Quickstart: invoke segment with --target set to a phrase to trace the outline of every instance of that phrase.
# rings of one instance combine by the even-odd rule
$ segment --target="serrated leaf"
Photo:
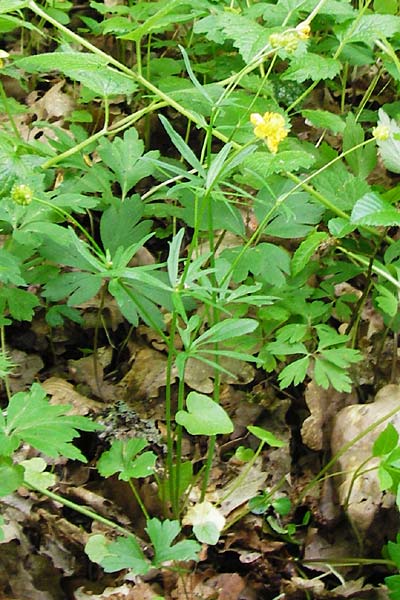
[[[101,565],[106,572],[112,572],[119,571],[123,569],[131,569],[135,575],[144,575],[150,570],[151,566],[146,559],[139,545],[133,536],[125,537],[120,537],[114,541],[108,541],[103,534],[98,534],[90,536],[85,548],[85,551],[91,560],[96,563]]]
[[[6,496],[10,494],[23,484],[24,478],[24,470],[22,466],[14,464],[11,458],[4,456],[0,456],[0,497]]]
[[[31,321],[34,314],[34,310],[40,303],[37,297],[33,293],[13,287],[2,287],[0,290],[0,297],[5,300],[11,316],[16,320],[22,320]]]
[[[122,202],[115,203],[104,211],[100,223],[100,232],[102,241],[104,248],[108,250],[113,258],[118,247],[127,248],[145,238],[151,229],[151,221],[141,221],[143,214],[143,205],[139,196],[133,196]]]
[[[152,452],[146,452],[136,457],[148,444],[144,439],[138,438],[132,438],[128,440],[117,440],[113,441],[111,448],[102,454],[97,464],[97,468],[100,474],[104,477],[109,477],[115,473],[119,473],[118,479],[128,481],[132,478],[142,478],[151,475],[154,471],[154,467],[156,460],[156,455]]]
[[[372,453],[373,456],[377,457],[386,455],[396,448],[399,440],[399,435],[396,429],[392,423],[389,423],[386,427],[378,436],[373,444]]]
[[[398,296],[393,293],[383,285],[376,285],[376,288],[379,294],[375,299],[376,303],[381,310],[385,313],[391,317],[395,317],[399,310],[399,300]]]
[[[0,281],[6,284],[10,283],[14,285],[24,285],[25,283],[24,279],[21,276],[20,261],[12,254],[5,249],[0,247]]]
[[[125,131],[123,138],[117,137],[111,143],[107,138],[103,137],[100,142],[98,148],[98,152],[105,165],[115,173],[117,180],[121,187],[122,193],[122,202],[126,197],[127,193],[142,179],[153,174],[155,167],[151,160],[158,158],[159,154],[158,151],[153,151],[143,154],[144,150],[144,143],[139,137],[136,129],[133,127]]]
[[[324,232],[313,232],[302,242],[293,255],[291,262],[291,271],[293,276],[294,276],[301,272],[307,265],[321,243],[329,238],[328,234]]]
[[[234,428],[231,420],[225,410],[218,404],[206,395],[191,391],[188,395],[186,401],[187,410],[181,410],[177,412],[175,418],[176,422],[184,427],[192,435],[214,435],[231,433]]]
[[[384,200],[375,193],[371,192],[361,197],[356,203],[353,208],[350,219],[351,223],[372,226],[393,226],[400,225],[400,212],[390,204]]]
[[[341,67],[340,61],[335,59],[311,53],[307,53],[301,56],[293,58],[288,69],[281,76],[283,80],[292,80],[301,83],[309,79],[313,81],[332,79],[340,73]]]
[[[299,359],[288,365],[283,369],[279,375],[278,379],[282,390],[292,384],[297,385],[303,381],[306,376],[310,361],[309,357],[306,356],[300,359]]]
[[[225,12],[219,11],[217,14],[208,16],[200,20],[195,24],[193,29],[195,33],[204,33],[208,39],[217,43],[221,44],[227,39],[233,40],[233,44],[239,51],[244,61],[248,64],[260,50],[267,45],[268,35],[264,27],[248,17],[230,12]]]
[[[383,39],[390,38],[396,33],[400,32],[400,17],[392,15],[373,14],[363,15],[358,17],[356,23],[350,21],[348,26],[344,30],[340,32],[340,39],[345,39],[347,43],[352,42],[363,42],[370,46],[374,44],[376,39]]]
[[[331,131],[335,134],[343,132],[345,128],[345,124],[343,120],[340,116],[325,110],[302,110],[301,113],[304,118],[315,127],[327,129]]]
[[[81,451],[70,442],[79,435],[78,429],[85,431],[94,431],[103,429],[103,427],[82,416],[70,416],[66,414],[70,407],[66,405],[50,405],[46,397],[46,393],[39,384],[34,383],[30,391],[16,393],[10,400],[7,410],[7,415],[3,424],[0,423],[0,440],[2,435],[17,447],[23,441],[31,445],[43,453],[55,458],[61,455],[83,462],[87,462]]]
[[[147,522],[146,530],[153,544],[155,553],[153,561],[154,566],[158,567],[167,561],[180,561],[197,560],[200,546],[197,542],[190,540],[184,540],[172,545],[173,541],[181,531],[181,528],[178,521],[166,520],[162,522],[155,517]]]
[[[131,94],[137,89],[137,85],[132,78],[108,66],[106,59],[90,53],[70,52],[58,52],[54,53],[45,53],[34,56],[26,57],[15,62],[16,66],[30,72],[42,72],[59,71],[72,79],[80,82],[87,87],[100,96],[104,97],[108,97],[121,94]]]

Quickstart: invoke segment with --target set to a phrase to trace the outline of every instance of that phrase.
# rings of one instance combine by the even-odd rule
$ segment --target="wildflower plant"
[[[208,4],[151,6],[150,17],[141,3],[120,7],[125,16],[111,17],[98,2],[92,8],[98,18],[82,16],[87,33],[109,35],[115,51],[107,53],[69,26],[69,12],[45,10],[33,0],[0,3],[0,15],[10,15],[9,27],[38,28],[46,22],[61,40],[56,52],[37,52],[25,47],[22,56],[0,54],[1,68],[7,76],[28,84],[55,70],[77,90],[79,109],[61,126],[49,123],[49,139],[23,139],[15,118],[23,108],[10,100],[0,83],[0,96],[7,120],[0,134],[1,231],[5,241],[0,250],[0,375],[5,378],[8,403],[0,417],[0,493],[5,496],[24,485],[99,521],[122,535],[112,540],[101,534],[90,535],[85,551],[108,572],[127,568],[140,575],[175,561],[198,560],[199,543],[179,538],[184,524],[191,524],[200,543],[216,544],[224,531],[225,519],[207,497],[218,436],[231,435],[235,425],[220,401],[222,376],[234,377],[224,359],[252,363],[283,390],[313,381],[321,387],[350,393],[358,381],[357,364],[361,362],[360,315],[368,293],[390,336],[399,333],[399,245],[390,228],[400,223],[395,191],[371,183],[378,156],[390,171],[400,173],[397,105],[375,112],[374,93],[380,77],[373,79],[354,107],[348,90],[353,88],[351,78],[365,56],[369,65],[378,60],[395,90],[398,85],[398,61],[394,49],[399,30],[398,17],[369,13],[344,1],[336,18],[328,1],[295,4],[288,15],[286,2],[263,2],[233,10]],[[105,303],[111,295],[131,332],[142,322],[155,333],[166,352],[165,424],[166,458],[162,464],[145,439],[114,440],[97,462],[98,473],[127,482],[146,519],[146,534],[154,550],[150,558],[131,531],[54,493],[55,477],[43,463],[20,464],[12,457],[25,442],[46,456],[88,460],[72,442],[80,431],[98,431],[102,427],[83,417],[71,416],[66,406],[51,406],[39,384],[13,396],[6,381],[11,368],[6,346],[8,329],[16,321],[30,321],[39,308],[52,328],[69,320],[82,324],[81,305],[97,297],[98,317],[93,340],[94,361]],[[213,391],[207,394],[186,390],[187,367],[193,359],[213,370]],[[152,479],[163,503],[164,520],[153,517],[137,489],[136,479]],[[197,474],[181,449],[186,434],[207,439],[207,451]],[[314,108],[312,91],[324,83],[337,101],[336,112]],[[177,27],[175,60],[153,54],[161,48],[168,54],[171,43],[164,29],[194,22],[190,33]],[[285,443],[251,423],[248,430],[261,440],[256,459],[265,445],[280,447]],[[337,288],[358,278],[363,278],[366,294],[337,297]],[[146,247],[156,247],[156,261],[136,266],[133,258]],[[113,119],[112,103],[121,97],[128,108],[126,116]],[[198,505],[186,510],[191,489],[198,488]],[[291,98],[277,93],[276,82],[291,85]],[[164,237],[169,238],[168,250],[158,251]],[[340,144],[331,144],[331,134],[340,134]],[[273,506],[273,497],[266,493],[265,506]],[[127,63],[135,47],[136,65]],[[92,128],[92,112],[100,115]],[[164,142],[155,150],[159,135]]]

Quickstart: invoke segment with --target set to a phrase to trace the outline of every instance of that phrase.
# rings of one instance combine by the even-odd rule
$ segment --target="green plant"
[[[371,183],[378,155],[390,172],[400,173],[398,127],[395,104],[376,113],[373,97],[384,71],[394,91],[398,88],[400,69],[396,53],[400,24],[390,2],[361,3],[357,10],[348,2],[264,2],[243,4],[162,2],[108,6],[91,2],[98,18],[81,15],[84,30],[69,29],[71,3],[47,2],[42,6],[32,0],[0,1],[0,24],[6,32],[21,32],[22,55],[1,56],[3,73],[19,82],[59,72],[73,86],[77,108],[62,127],[46,122],[47,140],[24,139],[15,118],[23,108],[0,87],[0,99],[8,120],[0,133],[1,188],[0,229],[5,241],[0,251],[0,319],[2,351],[0,373],[5,378],[9,404],[2,421],[4,443],[0,447],[8,493],[23,483],[50,495],[47,485],[53,482],[43,463],[15,464],[11,458],[22,440],[48,455],[85,459],[70,443],[78,429],[94,431],[99,427],[48,405],[36,384],[25,396],[11,396],[7,380],[11,366],[5,348],[7,328],[16,320],[30,321],[38,308],[45,308],[47,324],[57,328],[66,318],[82,324],[79,306],[98,295],[98,317],[93,339],[95,365],[101,316],[109,293],[132,329],[142,322],[155,331],[165,346],[167,357],[165,404],[167,457],[158,474],[155,455],[140,438],[114,441],[98,462],[98,473],[127,481],[147,520],[147,533],[155,552],[150,561],[133,534],[107,522],[126,536],[110,542],[102,535],[92,536],[86,548],[90,557],[108,571],[129,568],[141,574],[170,560],[196,560],[198,543],[186,539],[176,542],[191,486],[200,485],[199,504],[206,515],[191,523],[199,541],[216,544],[223,528],[211,518],[206,494],[218,435],[231,434],[235,425],[220,404],[221,376],[232,375],[224,360],[249,361],[273,375],[283,390],[313,380],[320,386],[348,393],[357,380],[357,363],[363,359],[359,344],[360,313],[368,295],[384,320],[387,335],[398,335],[400,247],[390,228],[400,223],[396,202],[398,190]],[[134,484],[134,479],[154,476],[168,516],[163,522],[151,517]],[[187,392],[185,374],[189,360],[213,367],[213,393]],[[207,436],[207,455],[198,475],[182,456],[184,429],[192,436]],[[57,43],[56,52],[33,51],[22,44],[24,27],[38,34],[47,22]],[[381,455],[380,477],[387,490],[397,485],[397,441],[392,431],[390,450]],[[382,65],[353,107],[350,93],[359,69],[377,62]],[[43,422],[54,434],[53,444],[44,446],[24,424],[22,404],[29,398],[29,421]],[[322,84],[338,100],[337,113],[313,106],[313,91]],[[132,266],[133,257],[148,244],[159,244],[154,264]],[[336,287],[362,277],[365,293],[336,296]],[[87,40],[86,33],[110,36],[115,51],[108,53]],[[251,426],[249,430],[262,440],[254,456],[259,456],[264,444],[280,445],[273,435]],[[112,103],[122,96],[129,115],[113,121]],[[283,515],[286,508],[268,493],[257,501]],[[167,156],[155,148],[159,134],[170,148]],[[301,117],[309,139],[302,139],[295,121]],[[162,128],[152,132],[152,115],[157,115]],[[340,150],[331,142],[330,134],[340,135]],[[169,238],[169,251],[159,249],[164,236]],[[178,25],[174,41],[164,34]],[[177,408],[173,404],[175,373]]]

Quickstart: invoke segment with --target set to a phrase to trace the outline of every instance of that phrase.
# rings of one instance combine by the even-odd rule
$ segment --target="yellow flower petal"
[[[251,114],[250,119],[251,122],[254,126],[254,132],[255,136],[265,141],[270,151],[273,153],[277,152],[279,143],[286,138],[288,132],[285,126],[285,119],[280,113],[267,112],[262,116],[258,113]]]

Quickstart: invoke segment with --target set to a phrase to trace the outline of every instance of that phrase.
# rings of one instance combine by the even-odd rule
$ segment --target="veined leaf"
[[[294,58],[291,62],[289,68],[285,71],[281,77],[285,80],[293,80],[300,83],[309,79],[316,81],[328,79],[332,79],[338,75],[341,69],[341,64],[339,60],[311,53],[307,53],[299,57]]]
[[[103,534],[98,534],[90,536],[85,548],[85,551],[91,560],[96,563],[101,565],[106,573],[119,571],[123,569],[131,569],[135,575],[144,575],[150,570],[151,566],[145,557],[137,541],[133,536],[125,537],[120,537],[114,541],[108,541]]]
[[[103,427],[82,416],[71,416],[66,414],[70,408],[68,405],[50,405],[46,397],[46,393],[39,384],[34,383],[30,391],[26,392],[20,392],[12,396],[6,411],[7,415],[2,424],[0,421],[0,438],[7,441],[14,450],[23,442],[28,443],[48,456],[55,457],[60,455],[85,462],[87,458],[70,442],[79,435],[78,430],[89,431],[101,430]]]
[[[350,220],[352,223],[371,226],[393,226],[400,225],[400,212],[393,206],[384,200],[377,194],[372,192],[365,195],[357,201],[353,208]]]
[[[157,568],[167,561],[177,561],[197,560],[200,546],[197,542],[190,540],[184,540],[173,544],[173,541],[180,532],[181,528],[178,521],[166,520],[162,522],[155,517],[147,522],[146,530],[153,544],[155,553],[153,563]]]

